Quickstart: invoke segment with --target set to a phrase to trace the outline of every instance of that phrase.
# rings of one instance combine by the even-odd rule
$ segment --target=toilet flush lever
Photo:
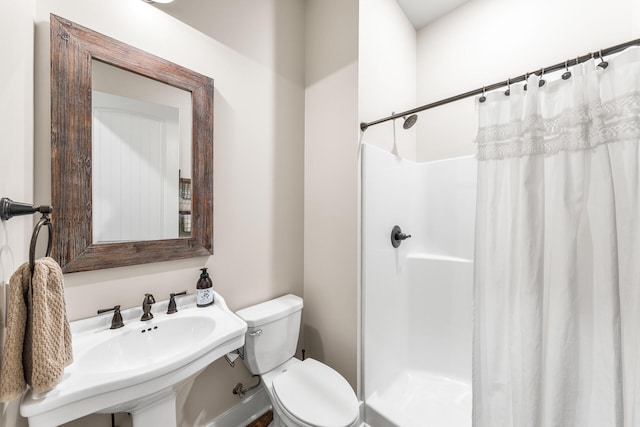
[[[398,248],[402,242],[402,241],[412,237],[411,235],[408,235],[402,232],[401,228],[397,225],[395,225],[392,230],[391,233],[391,241],[392,245],[394,248]]]
[[[256,329],[258,330],[249,333],[249,336],[255,337],[253,336],[258,336],[262,335],[262,329]]]

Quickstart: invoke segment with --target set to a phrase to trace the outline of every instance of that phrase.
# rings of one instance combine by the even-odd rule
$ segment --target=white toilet
[[[294,358],[300,326],[303,303],[302,299],[294,295],[286,295],[275,299],[240,310],[236,314],[248,324],[244,352],[244,363],[254,375],[260,375],[274,410],[274,421],[270,426],[277,427],[353,427],[358,425],[359,415],[359,405],[355,393],[347,381],[337,372],[328,366],[310,358],[303,361]]]

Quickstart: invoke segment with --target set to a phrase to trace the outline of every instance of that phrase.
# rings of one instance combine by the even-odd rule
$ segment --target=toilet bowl
[[[358,425],[359,417],[359,408],[358,401],[349,383],[337,371],[318,361],[310,358],[301,361],[294,357],[298,338],[303,303],[301,298],[294,295],[287,295],[240,310],[236,314],[247,323],[248,329],[245,338],[243,360],[248,369],[255,375],[259,374],[274,410],[274,420],[271,427],[353,427]]]

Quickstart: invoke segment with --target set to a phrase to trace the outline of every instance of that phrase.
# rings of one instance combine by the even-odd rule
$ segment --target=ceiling
[[[442,16],[470,0],[396,0],[410,21],[417,30],[422,28],[431,22]]]
[[[399,5],[416,30],[418,30],[467,2],[471,0],[396,0]],[[218,8],[223,7],[224,2],[211,2],[207,0],[176,2],[165,5],[163,0],[144,0],[150,2],[167,13],[181,20],[185,20],[185,17],[191,15],[200,16],[201,14],[195,13],[191,13],[192,10],[199,10],[200,5],[205,5]],[[195,19],[206,19],[203,17]]]

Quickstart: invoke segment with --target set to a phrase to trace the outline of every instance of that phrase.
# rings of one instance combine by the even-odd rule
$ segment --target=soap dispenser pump
[[[201,268],[201,274],[196,286],[197,290],[197,298],[196,305],[199,307],[206,307],[212,305],[214,301],[213,295],[212,282],[207,271],[207,268]]]

